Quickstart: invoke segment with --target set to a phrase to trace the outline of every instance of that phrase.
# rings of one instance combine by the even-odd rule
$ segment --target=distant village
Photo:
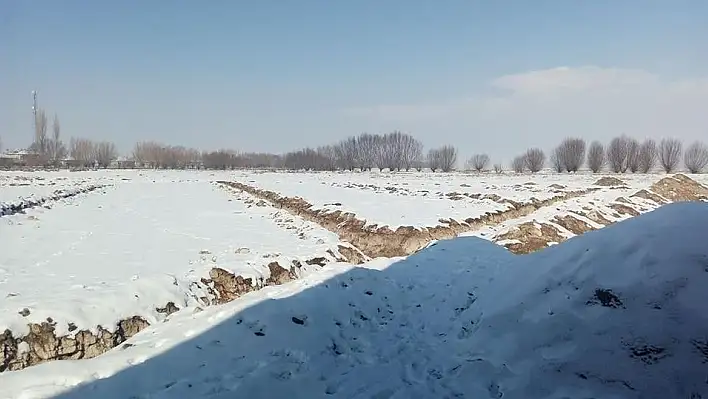
[[[77,169],[98,168],[101,166],[96,162],[92,165],[87,165],[83,160],[76,160],[69,156],[59,160],[50,162],[43,162],[39,153],[24,149],[17,150],[8,150],[0,154],[0,168],[5,169],[45,168]],[[123,157],[119,157],[110,163],[107,167],[117,169],[146,168],[151,168],[150,164],[139,164],[134,160]]]

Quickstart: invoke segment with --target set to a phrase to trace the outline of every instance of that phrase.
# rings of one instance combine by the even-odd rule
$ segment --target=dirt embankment
[[[94,358],[122,344],[128,339],[150,325],[142,316],[134,316],[120,321],[111,329],[99,325],[94,329],[95,333],[89,330],[80,330],[70,322],[69,327],[70,335],[58,336],[56,332],[57,322],[50,318],[40,323],[29,323],[29,334],[16,338],[11,331],[6,329],[0,336],[0,353],[2,357],[0,372],[18,370],[52,360],[72,360]],[[256,291],[266,286],[284,284],[297,278],[298,270],[303,265],[299,262],[295,260],[287,270],[275,261],[268,264],[270,275],[267,279],[259,279],[255,281],[251,278],[245,278],[218,267],[211,269],[209,277],[193,283],[194,292],[206,292],[207,296],[199,298],[205,306],[226,303],[231,301],[249,292]],[[173,302],[168,302],[165,306],[154,309],[168,320],[168,316],[181,309]],[[317,257],[304,262],[307,264],[323,266],[330,261],[324,257]],[[331,256],[340,262],[346,260],[330,252]],[[201,311],[201,307],[194,307],[195,312]],[[24,312],[30,313],[25,308]]]
[[[52,202],[73,197],[104,188],[107,185],[92,185],[84,188],[77,189],[57,190],[52,195],[35,199],[26,199],[15,203],[5,204],[0,204],[0,217],[13,215],[24,212],[26,210],[34,207],[45,206]]]
[[[73,360],[93,358],[121,345],[128,339],[150,325],[145,318],[137,315],[120,321],[114,326],[97,326],[92,330],[79,330],[73,323],[68,325],[69,335],[57,335],[57,322],[51,318],[40,323],[28,323],[29,333],[23,336],[15,337],[12,331],[6,330],[0,334],[0,353],[2,357],[0,364],[0,372],[18,370],[48,361],[69,359]],[[211,268],[208,277],[191,283],[190,289],[204,306],[227,303],[249,292],[256,291],[266,286],[283,284],[296,279],[303,264],[294,260],[291,265],[284,267],[277,262],[268,263],[269,277],[265,279],[245,278],[218,267]],[[331,250],[327,250],[328,257],[320,256],[306,260],[304,264],[323,266],[332,260],[353,263],[363,263],[366,259],[364,255],[354,248],[340,245],[337,253]],[[164,320],[168,320],[171,314],[181,309],[172,301],[163,306],[154,308],[156,313],[164,315]],[[29,314],[29,309],[24,309],[19,312],[26,318]],[[101,187],[84,189],[82,192],[91,191]],[[200,311],[202,307],[193,307],[195,312]]]
[[[533,200],[528,203],[518,203],[498,198],[499,202],[509,204],[510,209],[502,211],[488,213],[482,216],[461,221],[450,219],[440,219],[441,225],[433,227],[416,228],[409,226],[398,227],[395,231],[387,227],[367,226],[365,221],[357,218],[355,214],[338,211],[331,212],[315,209],[305,199],[282,196],[272,191],[257,188],[238,182],[219,181],[219,183],[245,192],[268,202],[275,207],[281,208],[304,219],[317,223],[324,228],[339,235],[340,239],[351,244],[369,257],[390,257],[410,255],[424,247],[434,240],[454,238],[462,233],[479,229],[484,226],[493,225],[509,220],[525,216],[543,207],[586,194],[597,189],[593,188],[580,191],[566,192],[545,200]]]
[[[544,248],[553,243],[558,243],[567,239],[556,226],[562,227],[575,235],[579,235],[598,228],[580,218],[586,218],[601,226],[605,226],[615,223],[608,218],[620,219],[624,216],[636,216],[643,212],[655,209],[662,205],[672,202],[685,201],[703,201],[708,200],[708,188],[682,174],[678,174],[673,176],[665,177],[655,183],[648,189],[641,189],[627,198],[619,197],[611,204],[603,204],[595,208],[586,207],[581,211],[572,211],[568,214],[561,216],[556,216],[550,220],[553,224],[542,221],[526,222],[517,226],[513,229],[496,237],[495,241],[511,240],[503,245],[512,252],[518,254],[527,254]],[[645,200],[650,204],[643,205],[632,201],[637,198]],[[606,183],[616,185],[619,179],[611,178],[617,181]],[[604,214],[599,207],[604,207]]]

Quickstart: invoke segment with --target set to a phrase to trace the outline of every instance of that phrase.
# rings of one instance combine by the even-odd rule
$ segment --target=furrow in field
[[[0,318],[0,372],[20,369],[51,360],[92,358],[114,348],[152,324],[169,320],[171,314],[180,310],[198,312],[207,306],[229,302],[246,293],[292,281],[331,262],[344,261],[360,262],[365,257],[354,248],[339,242],[333,234],[299,218],[262,204],[248,194],[218,193],[220,186],[210,186],[205,182],[197,183],[121,182],[105,196],[82,202],[80,206],[60,207],[54,212],[12,216],[16,222],[1,227],[18,238],[13,251],[7,251],[0,259],[0,295],[5,297]],[[38,250],[31,258],[20,256],[27,246]]]
[[[582,190],[561,193],[542,200],[534,199],[526,203],[522,203],[500,199],[496,202],[505,203],[507,209],[487,212],[481,216],[471,217],[461,221],[450,219],[439,219],[440,225],[425,227],[402,226],[392,231],[387,225],[382,227],[367,225],[366,221],[352,213],[317,209],[303,198],[283,196],[276,192],[259,188],[238,182],[228,181],[220,181],[219,183],[245,192],[303,218],[317,223],[324,228],[337,234],[341,240],[350,243],[369,257],[384,257],[405,256],[413,253],[428,245],[431,241],[452,238],[466,232],[477,230],[485,226],[496,225],[510,219],[516,219],[557,203],[592,193],[600,188],[589,188]]]
[[[683,201],[708,201],[708,188],[684,175],[678,174],[663,178],[646,188],[635,191],[626,187],[620,189],[621,196],[616,196],[618,191],[608,191],[596,196],[587,196],[569,200],[552,209],[542,209],[521,218],[508,221],[499,225],[472,234],[488,238],[507,248],[515,254],[526,254],[559,243],[568,239],[653,210],[668,203]]]

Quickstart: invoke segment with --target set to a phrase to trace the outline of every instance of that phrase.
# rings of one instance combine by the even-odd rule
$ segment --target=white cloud
[[[562,67],[503,76],[489,82],[490,87],[498,91],[491,95],[472,94],[466,98],[451,99],[440,103],[384,105],[349,109],[344,113],[372,131],[385,131],[391,129],[408,130],[432,146],[443,141],[458,144],[463,152],[477,151],[481,148],[503,159],[509,159],[514,153],[534,144],[548,149],[565,136],[574,135],[605,141],[618,134],[625,133],[639,138],[672,136],[688,141],[708,138],[708,78],[670,80],[643,70],[588,66],[575,68]]]

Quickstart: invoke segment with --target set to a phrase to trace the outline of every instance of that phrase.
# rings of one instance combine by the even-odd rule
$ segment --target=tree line
[[[263,168],[312,171],[361,170],[420,171],[427,168],[435,172],[449,172],[456,169],[458,162],[458,149],[452,145],[445,145],[424,151],[424,145],[412,135],[398,131],[385,134],[363,134],[348,137],[332,144],[305,148],[281,154],[242,152],[226,149],[203,151],[182,146],[167,145],[152,141],[143,141],[135,144],[130,158],[139,167],[167,169],[201,168],[214,169]],[[576,172],[585,167],[595,173],[606,171],[617,173],[647,173],[658,168],[668,173],[676,171],[681,164],[691,173],[700,173],[708,167],[708,145],[695,141],[684,149],[682,141],[666,137],[659,142],[649,139],[642,141],[623,135],[613,138],[607,145],[593,140],[589,145],[583,138],[568,137],[552,149],[549,156],[541,149],[536,147],[528,149],[511,160],[510,169],[517,173],[529,172],[536,173],[547,167],[556,172]],[[98,142],[82,138],[72,138],[67,148],[61,137],[61,128],[57,115],[52,119],[51,136],[45,110],[39,109],[36,115],[34,139],[29,149],[38,155],[40,165],[55,165],[69,156],[76,166],[91,166],[108,167],[118,156],[115,144],[107,141]],[[488,154],[478,153],[465,160],[463,170],[480,172],[490,170],[500,174],[506,169],[502,163],[492,163]]]
[[[75,166],[86,167],[108,167],[118,156],[118,152],[114,143],[107,141],[95,141],[83,138],[71,138],[68,147],[62,138],[61,126],[57,114],[53,117],[50,135],[48,119],[45,110],[38,109],[35,116],[34,131],[32,143],[28,148],[29,152],[37,156],[32,162],[33,166],[58,166],[69,158]]]
[[[652,139],[647,139],[642,142],[636,139],[623,135],[614,138],[606,145],[598,141],[594,141],[587,145],[585,140],[581,138],[566,138],[558,146],[553,149],[549,158],[549,165],[553,171],[560,173],[567,172],[576,172],[585,166],[595,174],[604,170],[616,173],[648,173],[658,168],[668,173],[676,172],[683,160],[683,165],[689,173],[702,173],[708,165],[708,146],[704,143],[697,141],[690,144],[684,151],[682,142],[678,139],[668,138],[663,139],[658,143]],[[513,159],[511,164],[512,170],[518,173],[529,171],[533,173],[541,170],[546,162],[545,154],[538,147],[529,150]]]

